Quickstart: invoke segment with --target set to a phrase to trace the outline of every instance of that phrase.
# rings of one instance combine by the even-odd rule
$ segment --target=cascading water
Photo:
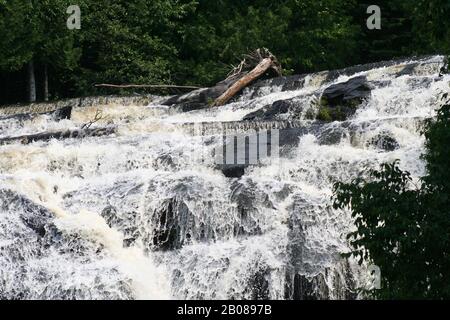
[[[441,93],[449,91],[450,76],[438,74],[444,63],[443,56],[382,64],[303,76],[262,81],[247,89],[236,101],[221,108],[210,108],[184,113],[163,105],[159,98],[145,106],[95,103],[91,106],[75,106],[69,118],[58,121],[49,113],[19,116],[20,106],[13,111],[0,108],[0,139],[51,131],[75,129],[92,119],[99,108],[104,118],[92,126],[114,126],[116,133],[100,137],[73,138],[25,143],[21,140],[12,140],[0,146],[0,298],[40,299],[360,299],[357,289],[367,284],[367,267],[339,254],[350,251],[345,236],[354,228],[349,212],[334,210],[331,205],[332,181],[348,181],[367,167],[377,167],[380,163],[400,159],[401,166],[417,178],[424,174],[425,166],[420,158],[424,142],[419,132],[422,119],[434,116]],[[243,167],[240,175],[227,177],[212,161],[198,161],[198,155],[213,158],[213,150],[223,143],[223,129],[229,134],[255,130],[280,129],[280,160]],[[362,76],[373,86],[369,95],[345,121],[325,122],[309,119],[319,106],[315,102],[328,87]],[[280,101],[288,101],[293,108],[284,113],[252,118]]]

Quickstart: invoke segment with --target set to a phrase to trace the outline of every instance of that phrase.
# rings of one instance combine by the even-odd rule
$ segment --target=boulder
[[[247,115],[243,119],[244,121],[263,120],[274,120],[278,116],[282,114],[287,114],[293,106],[293,102],[290,100],[278,100],[273,103]]]
[[[363,101],[369,97],[372,89],[365,76],[359,76],[342,83],[334,84],[325,89],[320,99],[319,111],[317,117],[318,120],[327,121],[343,121],[347,119],[355,113],[357,108]]]
[[[234,226],[234,236],[253,235],[258,235],[262,233],[258,222],[252,218],[251,212],[258,212],[257,204],[260,203],[266,208],[274,208],[273,204],[266,193],[260,191],[253,181],[248,180],[244,182],[238,181],[233,182],[231,186],[231,196],[230,200],[235,203],[239,216],[239,223]]]
[[[382,132],[377,135],[370,140],[369,144],[379,149],[386,151],[392,151],[396,150],[400,148],[400,146],[397,140],[388,132]]]
[[[245,173],[245,169],[250,165],[244,164],[232,164],[226,165],[228,164],[222,164],[224,165],[219,165],[218,164],[217,169],[221,170],[225,177],[230,178],[241,178]]]
[[[7,212],[20,212],[20,218],[24,225],[36,233],[36,235],[42,238],[46,235],[46,226],[52,223],[53,217],[52,213],[48,209],[36,204],[29,199],[17,193],[10,190],[1,189],[0,192],[0,200],[2,200],[2,204],[0,206],[0,210]]]
[[[71,119],[71,115],[73,107],[74,106],[69,106],[56,110],[53,114],[55,121],[58,121],[66,119]]]
[[[189,232],[190,228],[195,227],[192,225],[193,219],[192,214],[186,204],[182,201],[175,198],[164,200],[160,206],[160,207],[155,210],[152,216],[152,225],[155,227],[152,233],[151,244],[152,249],[156,250],[165,251],[179,249],[183,246],[185,242],[190,240],[192,236]]]

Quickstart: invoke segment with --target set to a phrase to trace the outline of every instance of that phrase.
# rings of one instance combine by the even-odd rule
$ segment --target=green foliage
[[[415,1],[403,0],[379,0],[375,2],[364,0],[358,0],[358,4],[353,15],[356,17],[360,24],[362,35],[359,48],[363,55],[368,61],[379,60],[387,60],[396,57],[427,54],[435,53],[446,54],[450,53],[450,12],[450,1],[446,0],[419,0]],[[381,30],[368,30],[365,26],[366,8],[372,4],[376,4],[380,7],[382,20],[381,26]]]
[[[80,50],[75,48],[75,41],[74,34],[64,27],[66,22],[66,18],[65,11],[72,1],[66,0],[46,0],[34,1],[13,0],[4,3],[0,2],[0,29],[1,33],[0,42],[1,48],[0,69],[9,70],[17,70],[27,63],[33,58],[42,63],[50,64],[58,68],[70,68],[75,66],[80,56]]]
[[[328,107],[324,106],[321,106],[317,115],[316,119],[322,121],[329,122],[333,121],[333,120],[330,114],[329,109]]]
[[[327,106],[323,106],[319,108],[319,113],[316,119],[329,122],[336,121],[344,121],[348,118],[345,111],[349,108],[353,108],[354,107],[340,106],[329,107]]]
[[[0,58],[1,86],[8,89],[10,76],[24,78],[27,63],[33,59],[38,73],[48,64],[53,96],[65,97],[111,92],[93,88],[92,84],[100,82],[123,83],[147,83],[211,85],[224,78],[230,69],[230,65],[238,63],[242,55],[256,48],[267,47],[278,57],[286,74],[303,73],[327,69],[334,69],[356,64],[415,54],[436,53],[450,54],[449,0],[377,0],[382,12],[382,30],[368,30],[366,26],[367,8],[372,3],[365,0],[279,0],[245,0],[241,1],[221,0],[79,0],[74,3],[68,0],[0,0]],[[77,3],[81,8],[82,30],[70,30],[66,28],[67,6]]]
[[[375,2],[364,0],[359,0],[355,11],[355,15],[359,21],[362,32],[361,36],[360,49],[363,55],[368,61],[379,60],[388,60],[397,57],[416,54],[418,50],[419,46],[415,47],[411,46],[416,36],[412,31],[411,12],[410,5],[416,2],[401,0],[379,0]],[[366,21],[367,17],[366,10],[372,4],[378,5],[381,10],[381,30],[369,30],[366,26]]]
[[[450,171],[448,168],[450,161],[450,148],[447,146],[450,141],[450,105],[449,93],[444,93],[442,98],[447,104],[439,110],[437,123],[432,119],[427,121],[424,132],[423,132],[426,138],[426,153],[423,157],[427,164],[428,175],[425,180],[429,186],[433,186],[438,192],[447,192],[450,196]]]
[[[7,1],[0,1],[0,70],[14,71],[19,69],[31,59],[33,55],[33,48],[37,43],[39,36],[39,27],[33,14],[33,7],[31,1],[15,0],[9,0]],[[23,27],[28,26],[28,28]]]
[[[189,83],[211,84],[223,78],[229,69],[229,65],[237,63],[241,54],[260,47],[266,47],[276,54],[287,73],[301,73],[321,69],[343,67],[351,62],[350,58],[356,51],[356,39],[358,35],[358,28],[353,24],[347,8],[354,5],[353,1],[345,1],[327,0],[323,1],[307,0],[281,0],[275,5],[271,0],[247,1],[200,0],[194,15],[187,16],[180,50],[181,58],[180,72],[183,80]]]
[[[146,83],[166,83],[172,80],[173,61],[176,60],[177,53],[175,37],[182,26],[175,22],[189,10],[190,4],[179,5],[176,0],[161,0],[153,1],[139,0],[129,1],[125,0],[115,1],[105,0],[101,1],[87,1],[82,8],[83,16],[83,59],[81,65],[85,76],[89,78],[91,82]]]
[[[315,119],[328,122],[337,121],[344,121],[348,119],[348,115],[355,111],[361,103],[361,100],[357,98],[344,101],[342,101],[340,105],[330,105],[328,100],[324,97],[321,97],[318,104],[319,110]]]
[[[334,186],[334,208],[339,209],[350,208],[357,230],[349,234],[348,238],[353,249],[351,254],[360,260],[358,262],[368,261],[380,267],[382,276],[382,289],[370,292],[376,297],[384,299],[450,299],[450,175],[450,152],[448,146],[450,139],[450,107],[448,100],[438,113],[437,120],[428,121],[424,133],[426,140],[426,152],[423,157],[427,162],[428,173],[422,180],[419,186],[415,184],[410,174],[400,169],[398,160],[391,164],[383,164],[379,170],[369,170],[368,174],[363,173],[357,178],[349,183],[337,182]]]
[[[415,36],[413,40],[413,45],[423,49],[419,51],[425,52],[450,53],[450,1],[446,0],[419,0],[414,2],[407,2],[409,11],[413,25],[412,29]]]
[[[33,50],[38,61],[43,64],[49,64],[56,68],[71,70],[76,66],[81,55],[81,50],[76,47],[77,43],[77,34],[65,27],[67,15],[65,13],[68,7],[72,4],[72,0],[41,0],[34,3],[34,17],[38,20],[40,35],[36,46]]]

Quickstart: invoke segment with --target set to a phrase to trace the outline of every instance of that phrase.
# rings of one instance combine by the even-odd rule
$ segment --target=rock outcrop
[[[319,111],[317,117],[318,120],[327,121],[343,121],[347,119],[355,113],[358,106],[366,99],[370,96],[371,90],[371,86],[369,85],[365,76],[359,76],[342,83],[334,84],[325,89],[321,96],[319,104]]]

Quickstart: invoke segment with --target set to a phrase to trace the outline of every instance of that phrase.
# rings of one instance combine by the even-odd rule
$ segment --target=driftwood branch
[[[38,141],[48,141],[52,139],[67,139],[74,138],[97,137],[110,135],[116,132],[118,128],[111,126],[113,127],[107,127],[91,129],[82,129],[70,130],[54,132],[47,132],[29,135],[18,136],[14,137],[0,138],[0,145],[5,145],[15,143],[27,144]]]
[[[103,115],[101,110],[97,109],[94,118],[87,123],[83,124],[81,127],[82,130],[87,129],[88,129],[95,123],[103,119]]]
[[[214,102],[213,106],[222,106],[232,99],[236,94],[270,70],[278,76],[282,75],[281,67],[275,56],[267,49],[263,48],[264,49],[258,49],[249,55],[245,55],[244,58],[238,66],[234,67],[232,71],[228,74],[227,80],[239,76],[238,80],[219,97]],[[246,73],[244,70],[252,70]]]
[[[194,86],[188,86],[168,85],[147,85],[127,84],[118,85],[112,84],[95,84],[94,87],[98,87],[117,88],[147,88],[166,89],[164,88],[173,89],[186,89],[193,90],[200,89],[200,87]]]

